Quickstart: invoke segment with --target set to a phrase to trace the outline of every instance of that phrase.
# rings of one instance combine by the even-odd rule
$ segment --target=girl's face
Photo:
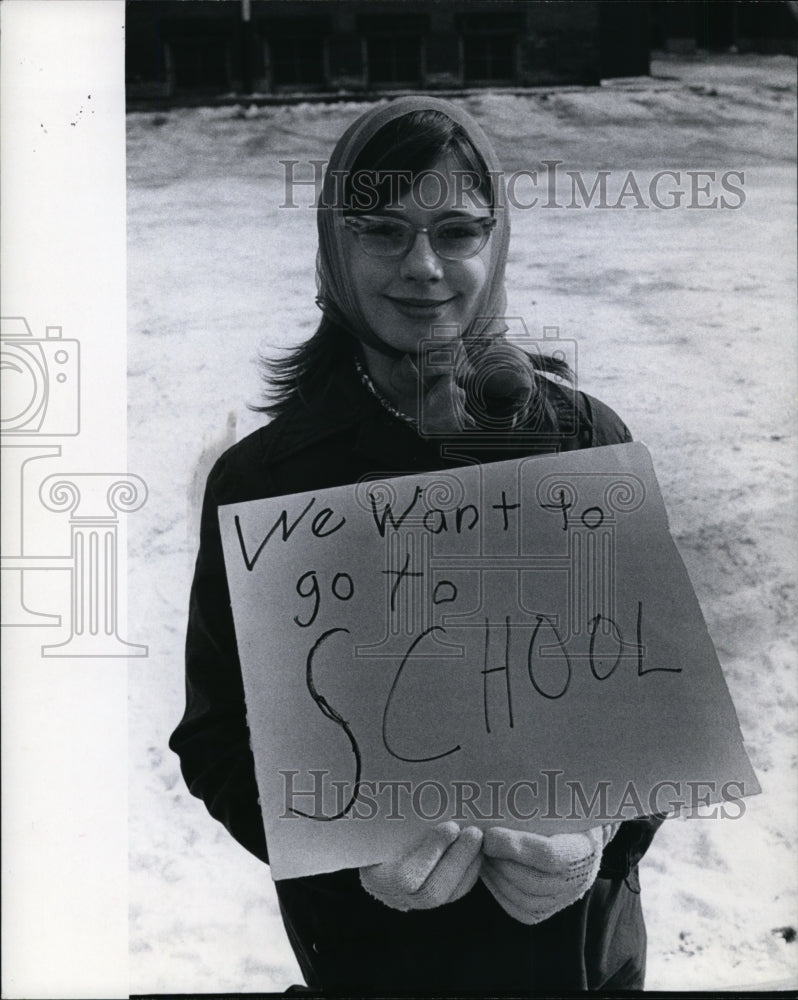
[[[429,233],[417,232],[405,256],[397,258],[382,258],[366,255],[355,232],[347,231],[348,262],[354,289],[365,320],[378,339],[401,352],[415,354],[423,341],[432,337],[433,327],[446,326],[454,329],[436,332],[436,336],[459,337],[474,317],[480,297],[487,283],[491,236],[478,254],[465,260],[444,259],[433,251]],[[444,177],[446,187],[433,176],[424,177],[398,197],[391,207],[375,210],[374,216],[402,219],[416,227],[429,227],[442,220],[490,218],[490,211],[472,203],[455,185],[453,172],[458,167],[450,158],[442,158],[429,169]]]

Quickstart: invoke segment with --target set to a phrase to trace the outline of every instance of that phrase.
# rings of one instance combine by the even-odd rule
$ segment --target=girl
[[[406,97],[366,112],[343,134],[331,157],[318,210],[318,303],[324,315],[315,336],[272,367],[272,421],[223,454],[208,478],[188,625],[186,711],[171,740],[189,788],[242,845],[268,864],[217,517],[218,505],[357,482],[372,472],[398,475],[630,441],[628,429],[608,406],[566,385],[567,365],[530,355],[506,341],[504,274],[510,231],[501,169],[482,129],[460,108],[436,98]],[[286,930],[309,987],[325,991],[426,993],[643,989],[646,945],[636,868],[662,819],[648,817],[547,837],[494,827],[485,831],[448,822],[431,829],[406,856],[362,869],[278,881],[275,885]]]

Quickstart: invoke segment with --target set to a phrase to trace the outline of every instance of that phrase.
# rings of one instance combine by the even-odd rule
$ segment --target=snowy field
[[[508,273],[509,302],[537,336],[546,325],[577,341],[579,385],[612,405],[651,451],[677,540],[718,650],[763,795],[749,799],[741,819],[672,821],[662,829],[640,869],[650,941],[647,988],[681,990],[798,987],[798,915],[795,618],[796,325],[795,61],[787,57],[727,57],[655,62],[655,79],[518,97],[486,93],[461,100],[489,132],[507,169],[534,169],[554,158],[591,181],[599,169],[611,170],[610,190],[616,192],[630,169],[645,183],[658,170],[744,171],[744,205],[730,209],[626,209],[517,210]],[[340,104],[136,113],[128,118],[129,318],[129,468],[147,480],[151,500],[130,522],[130,620],[149,643],[150,657],[130,666],[130,896],[131,992],[281,991],[301,979],[280,922],[268,869],[242,850],[187,792],[166,742],[183,709],[182,645],[196,525],[196,494],[211,456],[258,424],[245,405],[260,398],[256,354],[306,338],[316,326],[313,211],[283,209],[282,159],[326,159],[335,140],[364,106]],[[313,193],[303,187],[294,199],[306,206]]]

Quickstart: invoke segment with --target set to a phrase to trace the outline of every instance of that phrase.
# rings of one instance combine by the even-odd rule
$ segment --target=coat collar
[[[374,469],[401,473],[452,466],[495,461],[540,452],[550,452],[585,446],[574,426],[574,419],[579,425],[579,393],[559,388],[553,391],[552,400],[557,408],[561,427],[571,427],[571,434],[540,434],[531,430],[501,431],[494,435],[464,433],[452,438],[424,438],[415,429],[388,413],[363,384],[350,358],[335,367],[323,396],[306,403],[298,403],[290,410],[262,429],[265,460],[272,462],[291,457],[325,440],[344,434],[348,437],[351,449],[369,461]]]
[[[347,432],[353,449],[376,461],[385,459],[386,453],[394,459],[397,453],[416,450],[425,445],[414,430],[386,412],[375,397],[363,385],[352,361],[347,361],[337,366],[332,375],[323,396],[307,402],[298,402],[287,412],[262,429],[264,459],[273,462],[293,456],[325,440]]]

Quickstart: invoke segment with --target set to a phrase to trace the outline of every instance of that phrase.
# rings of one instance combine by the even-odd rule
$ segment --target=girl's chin
[[[376,331],[379,338],[390,346],[406,353],[419,354],[425,349],[439,346],[443,348],[460,342],[460,325],[443,317],[431,321],[427,319],[410,320],[403,318],[394,322],[384,332]]]

